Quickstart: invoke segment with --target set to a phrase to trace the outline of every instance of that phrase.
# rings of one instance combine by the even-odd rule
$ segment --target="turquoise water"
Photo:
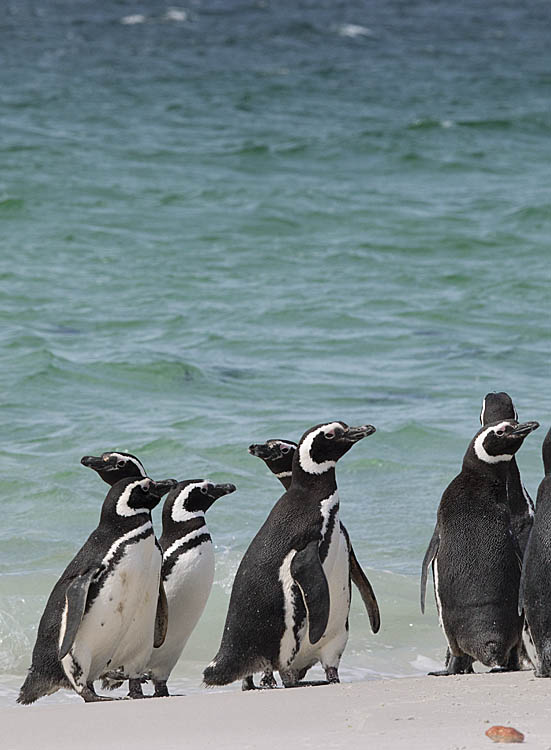
[[[376,2],[203,0],[176,8],[157,2],[52,2],[9,1],[0,26],[0,109],[3,127],[0,142],[0,320],[3,513],[0,541],[0,702],[12,702],[29,662],[38,621],[53,582],[96,524],[105,489],[97,477],[79,465],[80,456],[116,448],[138,454],[152,476],[205,477],[236,483],[238,490],[209,511],[209,526],[217,547],[217,579],[206,611],[175,673],[175,686],[199,690],[201,670],[217,650],[234,572],[248,544],[280,493],[276,482],[246,447],[271,437],[294,438],[324,419],[376,425],[377,433],[354,448],[339,464],[342,515],[382,605],[382,631],[373,637],[357,596],[352,604],[351,637],[341,668],[344,680],[421,673],[443,654],[444,642],[432,604],[424,618],[418,608],[418,572],[442,490],[457,472],[468,441],[477,429],[481,400],[490,389],[511,393],[522,419],[538,419],[543,427],[526,441],[518,462],[532,496],[542,475],[539,447],[551,420],[549,349],[549,237],[551,233],[549,5],[545,2]],[[62,693],[45,700],[73,700]]]

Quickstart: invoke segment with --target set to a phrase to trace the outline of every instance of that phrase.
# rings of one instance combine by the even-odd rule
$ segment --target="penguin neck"
[[[297,462],[293,466],[293,470],[290,485],[291,488],[296,488],[303,492],[307,492],[307,494],[317,501],[321,501],[332,495],[337,491],[336,474],[334,467],[329,468],[322,473],[316,474],[304,471]]]
[[[524,488],[523,488],[517,463],[514,456],[509,463],[509,469],[507,477],[507,497],[510,510],[512,514],[516,515],[525,513],[528,506],[528,502]]]
[[[126,516],[120,516],[113,507],[102,508],[100,519],[100,526],[104,526],[113,527],[122,531],[126,531],[138,528],[148,523],[152,523],[151,511],[144,511],[134,514]]]
[[[278,472],[276,469],[273,473],[283,486],[286,491],[290,488],[292,481],[292,471],[286,471]]]
[[[480,459],[473,452],[469,451],[465,456],[463,463],[463,471],[475,475],[475,482],[480,482],[481,477],[487,483],[505,494],[507,480],[510,464],[510,460],[504,460],[494,463],[489,463]]]

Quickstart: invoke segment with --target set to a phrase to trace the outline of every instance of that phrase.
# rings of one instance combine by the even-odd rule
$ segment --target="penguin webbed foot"
[[[91,702],[100,702],[113,701],[118,699],[113,697],[107,696],[101,696],[96,693],[92,685],[88,684],[86,687],[81,690],[80,695],[86,703]]]
[[[242,680],[241,689],[243,691],[247,691],[254,690],[258,689],[254,683],[253,677],[252,675],[248,675]]]
[[[429,672],[429,676],[451,676],[461,674],[473,674],[474,672],[472,665],[474,660],[466,654],[459,656],[450,655],[449,650],[446,659],[446,667],[444,670],[440,670]]]
[[[263,674],[259,684],[260,689],[273,689],[277,688],[277,682],[273,675],[272,671],[265,671]]]
[[[340,683],[337,667],[329,667],[325,669],[325,671],[328,684],[333,684]]]
[[[166,680],[153,680],[153,682],[155,689],[154,693],[152,697],[169,697],[170,695],[167,687]]]
[[[129,687],[128,698],[133,699],[143,699],[151,696],[145,696],[142,689],[142,678],[130,678],[129,681]]]

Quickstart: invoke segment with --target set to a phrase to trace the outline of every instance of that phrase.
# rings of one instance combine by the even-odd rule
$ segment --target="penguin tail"
[[[23,705],[29,705],[35,702],[36,700],[50,692],[43,684],[42,679],[41,681],[31,666],[28,672],[27,676],[21,688],[16,702]]]
[[[203,683],[206,687],[215,686],[221,686],[229,684],[239,679],[247,673],[235,661],[223,656],[217,655],[209,665],[205,669],[203,673]]]

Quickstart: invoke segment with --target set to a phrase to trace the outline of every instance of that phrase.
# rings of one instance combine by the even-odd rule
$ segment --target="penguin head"
[[[376,431],[372,425],[364,425],[352,428],[343,422],[330,422],[315,426],[306,432],[301,439],[293,461],[293,467],[297,466],[307,474],[320,475],[333,468],[340,457],[344,455],[355,443]]]
[[[163,510],[163,525],[172,522],[178,523],[187,521],[191,516],[206,512],[217,499],[223,496],[234,492],[237,488],[232,484],[219,484],[203,479],[187,480],[176,483],[172,488],[165,502]]]
[[[262,444],[253,444],[249,446],[248,451],[251,455],[261,458],[272,472],[278,476],[284,473],[291,472],[292,468],[293,457],[297,447],[296,442],[272,439]]]
[[[112,486],[122,479],[129,478],[143,478],[147,477],[144,467],[137,457],[131,454],[120,452],[105,452],[99,456],[85,456],[81,458],[81,464],[96,471],[103,480]]]
[[[148,514],[159,502],[162,497],[173,487],[177,484],[175,479],[169,479],[158,481],[146,478],[128,478],[119,480],[109,491],[103,505],[102,515],[105,513],[112,516],[113,510],[116,516],[126,518],[142,514]]]
[[[481,425],[486,426],[499,421],[508,420],[518,421],[518,415],[511,398],[506,392],[491,392],[486,395],[483,400],[480,416],[480,421]]]
[[[488,465],[498,465],[509,461],[519,449],[527,435],[539,427],[539,423],[534,421],[520,424],[514,419],[500,421],[483,427],[471,442],[465,458],[466,460],[473,459]]]

